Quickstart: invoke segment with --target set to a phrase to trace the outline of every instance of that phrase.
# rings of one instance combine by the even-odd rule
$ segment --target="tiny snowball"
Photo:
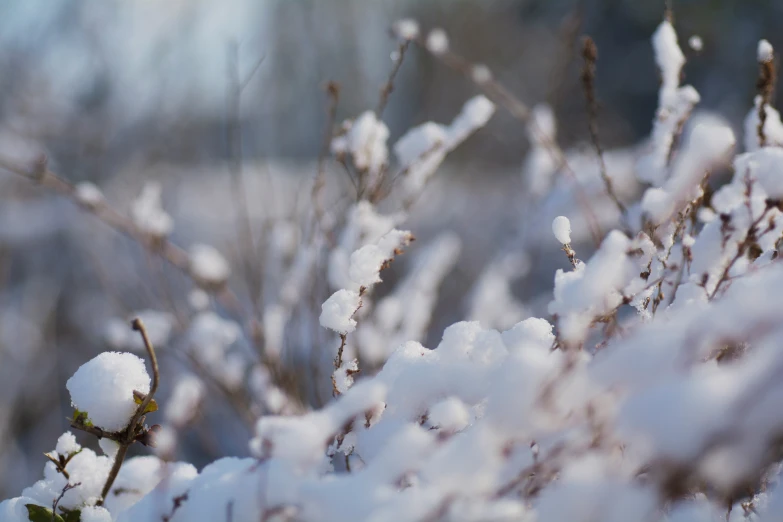
[[[445,53],[448,49],[449,44],[447,35],[443,29],[438,28],[432,30],[428,35],[426,43],[426,46],[429,51],[437,55]]]
[[[72,405],[79,410],[87,413],[88,419],[96,426],[109,431],[118,431],[124,429],[136,410],[137,406],[132,392],[148,393],[150,388],[150,379],[142,359],[130,353],[104,352],[82,365],[66,383],[66,387],[70,393]]]
[[[552,228],[555,238],[562,244],[570,244],[571,240],[571,227],[569,219],[564,216],[558,216],[553,221]]]
[[[757,58],[758,62],[763,63],[769,62],[773,60],[774,56],[774,50],[770,42],[765,39],[759,40],[757,51]]]
[[[693,35],[689,38],[688,43],[691,49],[697,52],[702,51],[703,47],[703,42],[700,36],[696,35]]]
[[[409,19],[398,20],[394,25],[394,31],[399,38],[406,40],[412,40],[417,38],[419,34],[419,26],[417,21]]]
[[[161,197],[162,189],[160,184],[156,182],[146,182],[139,196],[133,203],[131,210],[131,215],[134,223],[140,230],[157,238],[163,238],[170,234],[173,228],[173,221],[170,215],[165,212],[162,207]]]
[[[390,58],[392,62],[396,62],[400,57],[400,52],[395,50],[390,53]]]
[[[63,434],[58,438],[55,449],[58,455],[66,456],[72,453],[75,453],[81,450],[81,446],[77,443],[74,435],[69,431]]]
[[[482,64],[476,64],[471,71],[471,76],[473,81],[479,84],[486,83],[492,79],[492,74],[490,69],[486,65]]]
[[[319,319],[321,326],[342,334],[349,333],[354,331],[357,323],[353,318],[354,313],[359,307],[361,303],[361,298],[357,292],[342,289],[337,291],[322,304],[322,311]]]
[[[91,208],[95,208],[105,200],[101,191],[95,184],[89,182],[80,182],[75,187],[75,196],[79,203]]]
[[[228,279],[230,275],[230,267],[227,261],[217,249],[211,246],[203,244],[196,244],[191,247],[189,251],[190,270],[195,278],[200,282],[212,285],[220,285],[225,283]]]
[[[79,521],[84,522],[111,522],[112,518],[110,512],[105,508],[98,506],[87,506],[81,509]]]

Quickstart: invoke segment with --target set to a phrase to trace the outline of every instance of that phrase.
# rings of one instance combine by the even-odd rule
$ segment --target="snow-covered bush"
[[[46,456],[43,478],[0,506],[0,520],[138,521],[363,520],[585,520],[778,520],[783,514],[780,463],[783,459],[783,351],[783,272],[778,249],[783,232],[783,125],[770,97],[775,52],[767,41],[759,43],[760,88],[745,120],[744,151],[734,131],[715,117],[691,117],[700,94],[680,80],[685,59],[669,16],[651,38],[662,81],[650,139],[629,151],[603,151],[596,128],[590,128],[593,151],[563,151],[557,143],[557,122],[547,106],[530,109],[496,81],[486,67],[459,57],[441,28],[424,35],[410,19],[395,24],[399,62],[411,45],[419,45],[482,89],[448,125],[429,122],[413,128],[392,145],[382,117],[387,87],[377,108],[328,131],[324,146],[352,181],[356,197],[347,205],[322,206],[326,157],[313,186],[310,228],[295,228],[282,219],[272,224],[264,264],[275,284],[262,287],[251,266],[242,280],[217,248],[199,243],[184,251],[169,240],[174,224],[162,206],[160,186],[147,185],[126,220],[95,187],[69,184],[42,165],[33,179],[73,198],[84,209],[133,238],[193,280],[189,312],[145,310],[130,328],[116,320],[106,333],[114,348],[147,353],[153,377],[137,354],[106,352],[85,363],[66,384],[73,408],[71,428],[99,438],[102,456],[79,444],[72,432],[65,432]],[[475,283],[469,315],[479,320],[452,323],[435,347],[423,346],[437,291],[462,247],[452,234],[439,235],[384,289],[387,269],[412,246],[413,231],[399,229],[445,156],[490,120],[498,104],[526,124],[532,146],[524,167],[527,209],[513,245],[498,253]],[[201,470],[172,458],[177,439],[211,393],[222,393],[237,415],[254,426],[249,458],[219,458]],[[525,317],[535,304],[517,302],[509,287],[538,249],[560,245],[571,268],[554,270],[546,299],[547,318]],[[199,375],[179,375],[158,427],[144,423],[156,417],[159,371],[156,350],[179,352]],[[595,49],[586,44],[584,82],[588,104],[594,112]],[[292,368],[313,356],[311,384],[292,381]],[[305,307],[307,288],[320,282],[330,293],[314,307]],[[136,442],[156,448],[154,456],[125,457]],[[29,169],[6,163],[2,167],[32,178]],[[231,288],[245,284],[246,299]],[[299,354],[291,347],[318,344]]]

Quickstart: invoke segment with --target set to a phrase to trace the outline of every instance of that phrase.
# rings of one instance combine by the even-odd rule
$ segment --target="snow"
[[[471,73],[471,77],[475,83],[482,84],[488,82],[492,80],[492,74],[490,69],[486,65],[482,64],[477,64],[472,67]]]
[[[225,284],[231,273],[230,266],[224,256],[214,247],[204,244],[195,244],[189,248],[189,256],[190,270],[196,280],[203,284],[214,286],[219,286]]]
[[[436,55],[445,53],[448,49],[449,44],[447,35],[443,29],[438,28],[430,31],[426,40],[426,46],[429,51]]]
[[[204,397],[205,391],[202,382],[194,376],[189,375],[183,377],[178,380],[164,410],[164,414],[166,421],[176,426],[184,426],[198,413],[198,408]]]
[[[703,42],[702,38],[698,35],[692,35],[688,41],[689,46],[693,51],[699,52],[703,50]]]
[[[78,202],[89,208],[96,208],[104,202],[104,196],[100,189],[94,184],[90,182],[80,182],[75,185],[74,194]]]
[[[758,62],[762,63],[771,62],[774,58],[774,50],[772,46],[769,41],[763,39],[759,41],[757,51],[757,58]]]
[[[81,510],[80,517],[80,522],[112,522],[112,517],[109,511],[102,507],[94,506],[87,506]]]
[[[451,432],[461,431],[470,423],[470,412],[461,400],[455,397],[451,397],[433,405],[428,414],[428,421],[430,425],[439,428],[444,431]]]
[[[55,449],[58,455],[65,456],[75,453],[81,450],[81,446],[77,443],[74,435],[69,431],[63,434],[58,438]]]
[[[353,319],[353,315],[359,307],[361,302],[361,298],[357,292],[345,289],[340,289],[333,294],[323,303],[319,321],[322,326],[341,334],[351,333],[355,330],[357,322]]]
[[[80,367],[66,383],[73,407],[87,414],[90,421],[96,426],[108,431],[118,431],[124,429],[137,409],[137,405],[132,392],[148,393],[150,389],[150,379],[143,360],[133,354],[116,352],[103,352]]]
[[[558,242],[564,245],[571,243],[571,229],[570,220],[564,216],[557,216],[552,223],[552,227],[553,233]]]
[[[669,91],[676,89],[679,85],[680,79],[680,72],[685,63],[685,58],[678,44],[677,35],[672,25],[669,21],[664,21],[659,26],[653,36],[652,41],[656,64],[661,72],[663,85],[662,89]]]
[[[419,35],[419,24],[415,20],[409,19],[403,19],[398,21],[394,25],[394,31],[398,38],[405,40],[411,40],[416,39]]]
[[[373,111],[364,111],[352,124],[347,136],[348,151],[352,154],[354,165],[361,171],[378,172],[388,160],[388,151],[386,143],[389,135],[388,127],[383,122],[379,120]]]
[[[161,198],[162,192],[162,186],[157,182],[149,181],[145,183],[139,196],[133,203],[131,209],[131,216],[136,227],[143,232],[155,238],[164,238],[172,232],[173,228],[173,221],[170,215],[163,210]]]

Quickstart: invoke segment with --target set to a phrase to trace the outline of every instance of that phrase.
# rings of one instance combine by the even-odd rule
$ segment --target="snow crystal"
[[[86,207],[95,208],[104,202],[104,196],[100,189],[94,184],[90,182],[81,182],[76,184],[74,192],[76,198],[78,202],[86,206]]]
[[[79,520],[82,522],[112,522],[112,517],[110,512],[105,508],[98,506],[85,506],[81,511]]]
[[[693,51],[699,52],[703,50],[703,42],[701,37],[697,35],[692,35],[688,41],[689,46]]]
[[[218,250],[211,246],[204,244],[194,244],[189,250],[189,259],[191,272],[196,279],[203,284],[214,285],[222,285],[227,281],[230,275],[230,266],[225,258]]]
[[[404,40],[411,40],[416,39],[419,35],[419,25],[417,21],[410,19],[403,19],[398,21],[394,25],[394,31],[398,37]]]
[[[322,305],[322,311],[319,319],[321,326],[342,334],[353,332],[355,330],[357,322],[353,319],[353,315],[359,307],[361,303],[361,298],[358,293],[350,290],[342,289],[331,295]]]
[[[69,431],[63,434],[58,438],[55,449],[58,455],[63,456],[68,456],[69,454],[78,452],[82,447],[77,443],[74,435]]]
[[[757,51],[757,60],[761,63],[771,62],[774,58],[774,50],[772,46],[769,41],[763,39],[759,41]]]
[[[552,228],[555,238],[562,244],[570,244],[571,240],[571,227],[569,219],[564,216],[557,216],[552,223]]]
[[[429,51],[437,55],[442,54],[448,50],[448,44],[449,46],[448,38],[444,30],[439,28],[431,30],[427,37],[426,46]]]
[[[157,182],[150,181],[145,183],[139,196],[132,204],[131,212],[131,216],[135,225],[143,232],[157,238],[163,238],[169,235],[173,228],[173,219],[163,210],[161,200],[162,186]]]
[[[116,352],[104,352],[82,365],[66,383],[74,407],[87,414],[90,421],[96,426],[109,431],[118,431],[124,429],[137,409],[137,405],[132,392],[148,393],[150,389],[150,379],[143,360],[133,354]]]

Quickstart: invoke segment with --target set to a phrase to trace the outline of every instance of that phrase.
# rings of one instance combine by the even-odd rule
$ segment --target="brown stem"
[[[598,57],[598,49],[590,35],[583,38],[583,47],[582,54],[584,62],[581,78],[587,104],[589,133],[599,161],[600,175],[603,181],[608,195],[618,209],[624,221],[627,211],[625,205],[620,201],[615,192],[612,179],[608,176],[603,149],[599,137],[597,120],[598,114],[598,105],[595,93],[595,82],[596,64]]]
[[[133,329],[139,332],[151,361],[153,373],[152,385],[149,391],[138,406],[130,422],[124,431],[118,434],[118,439],[119,447],[112,466],[101,492],[101,497],[97,505],[103,504],[121,468],[129,447],[135,442],[140,432],[144,432],[143,421],[144,415],[158,388],[159,382],[159,371],[157,359],[154,347],[150,341],[145,327],[141,318],[135,318],[131,323]]]

